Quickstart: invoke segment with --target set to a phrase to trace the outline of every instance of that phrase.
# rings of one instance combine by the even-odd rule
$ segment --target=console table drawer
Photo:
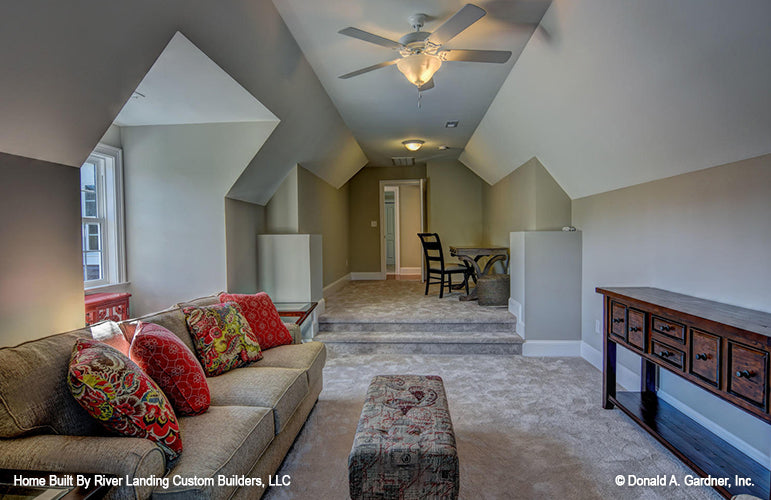
[[[683,325],[664,319],[654,316],[652,319],[652,330],[668,337],[676,340],[681,343],[685,343],[685,328]]]
[[[659,341],[653,340],[652,343],[652,355],[673,366],[682,370],[684,369],[684,365],[685,355],[683,351],[658,342]]]
[[[720,345],[721,341],[720,337],[698,330],[692,328],[691,333],[690,364],[690,373],[716,386],[719,386],[720,380]]]
[[[646,317],[645,313],[631,308],[628,311],[628,343],[633,346],[638,348],[644,351],[646,343],[645,340],[646,320],[645,322]]]
[[[611,333],[616,336],[624,340],[627,340],[626,329],[626,315],[627,307],[624,305],[613,301],[611,309]]]
[[[737,396],[763,409],[767,409],[767,389],[768,353],[728,340],[728,392]]]

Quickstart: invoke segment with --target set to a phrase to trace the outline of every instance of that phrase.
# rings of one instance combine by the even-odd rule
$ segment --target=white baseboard
[[[517,318],[516,333],[526,340],[525,328],[525,324],[523,318],[522,310],[522,306],[519,302],[514,300],[510,297],[508,301],[508,311],[512,314]]]
[[[332,293],[336,291],[342,287],[351,280],[351,272],[342,277],[326,286],[323,289],[323,295],[325,296]]]
[[[537,341],[531,340],[523,343],[523,355],[527,357],[579,357],[581,354],[581,341],[572,341],[550,340]]]
[[[399,271],[401,275],[402,274],[420,274],[421,272],[421,268],[419,267],[400,267]]]
[[[694,409],[686,405],[671,395],[663,391],[659,390],[657,394],[662,399],[707,429],[729,442],[735,447],[764,466],[771,461],[771,456],[755,448]],[[640,381],[640,375],[621,364],[617,362],[617,384],[626,390],[632,390],[639,391]],[[581,342],[581,357],[601,371],[602,367],[602,352],[596,349],[585,342]]]
[[[616,376],[617,380],[617,384],[626,390],[632,390],[639,391],[640,383],[640,374],[633,371],[622,364],[617,363],[617,371]],[[582,340],[580,350],[580,356],[602,372],[603,360],[603,353]]]
[[[350,272],[350,280],[385,280],[386,278],[385,274],[380,272]]]
[[[665,401],[696,422],[713,433],[725,440],[748,456],[766,467],[771,459],[770,455],[754,447],[713,421],[703,415],[691,407],[683,403],[665,391],[659,390],[657,394],[659,398]]]

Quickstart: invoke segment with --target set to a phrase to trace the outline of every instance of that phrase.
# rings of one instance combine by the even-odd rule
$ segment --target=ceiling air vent
[[[392,162],[394,166],[411,166],[415,164],[415,158],[413,157],[392,157]]]

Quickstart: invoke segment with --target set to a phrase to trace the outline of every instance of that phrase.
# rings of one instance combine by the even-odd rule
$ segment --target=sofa
[[[73,399],[67,384],[67,374],[72,348],[78,338],[97,338],[124,351],[129,345],[118,324],[105,323],[0,349],[0,468],[59,472],[111,474],[123,479],[121,486],[110,488],[107,499],[198,499],[257,498],[261,497],[312,410],[322,389],[322,372],[326,359],[325,346],[319,342],[302,343],[299,326],[288,324],[294,343],[264,350],[262,360],[207,379],[211,397],[211,407],[203,414],[178,418],[183,447],[182,455],[172,464],[167,464],[164,454],[154,442],[143,438],[119,437],[109,434]],[[180,305],[132,320],[159,324],[175,334],[195,353]],[[216,295],[187,302],[199,305],[219,303]],[[244,478],[259,478],[263,486],[244,485]],[[220,486],[222,477],[229,480]]]

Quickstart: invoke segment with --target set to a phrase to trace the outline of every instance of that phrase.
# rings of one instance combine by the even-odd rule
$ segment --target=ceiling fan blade
[[[449,41],[481,18],[486,14],[485,10],[477,6],[470,4],[466,4],[448,20],[438,28],[428,37],[427,41],[436,46],[440,46]]]
[[[360,69],[343,75],[339,76],[340,79],[346,79],[360,75],[374,70],[392,65],[397,63],[401,58],[390,61],[387,61]]]
[[[450,61],[478,62],[491,63],[506,63],[510,58],[512,54],[510,51],[486,50],[477,50],[453,49],[449,50],[441,51],[440,54],[443,60]]]
[[[430,80],[418,88],[418,90],[422,92],[423,91],[428,90],[434,88],[434,82],[432,77]]]
[[[344,35],[368,42],[389,48],[399,50],[404,46],[397,42],[359,29],[352,27],[348,27],[338,31],[338,33]]]

